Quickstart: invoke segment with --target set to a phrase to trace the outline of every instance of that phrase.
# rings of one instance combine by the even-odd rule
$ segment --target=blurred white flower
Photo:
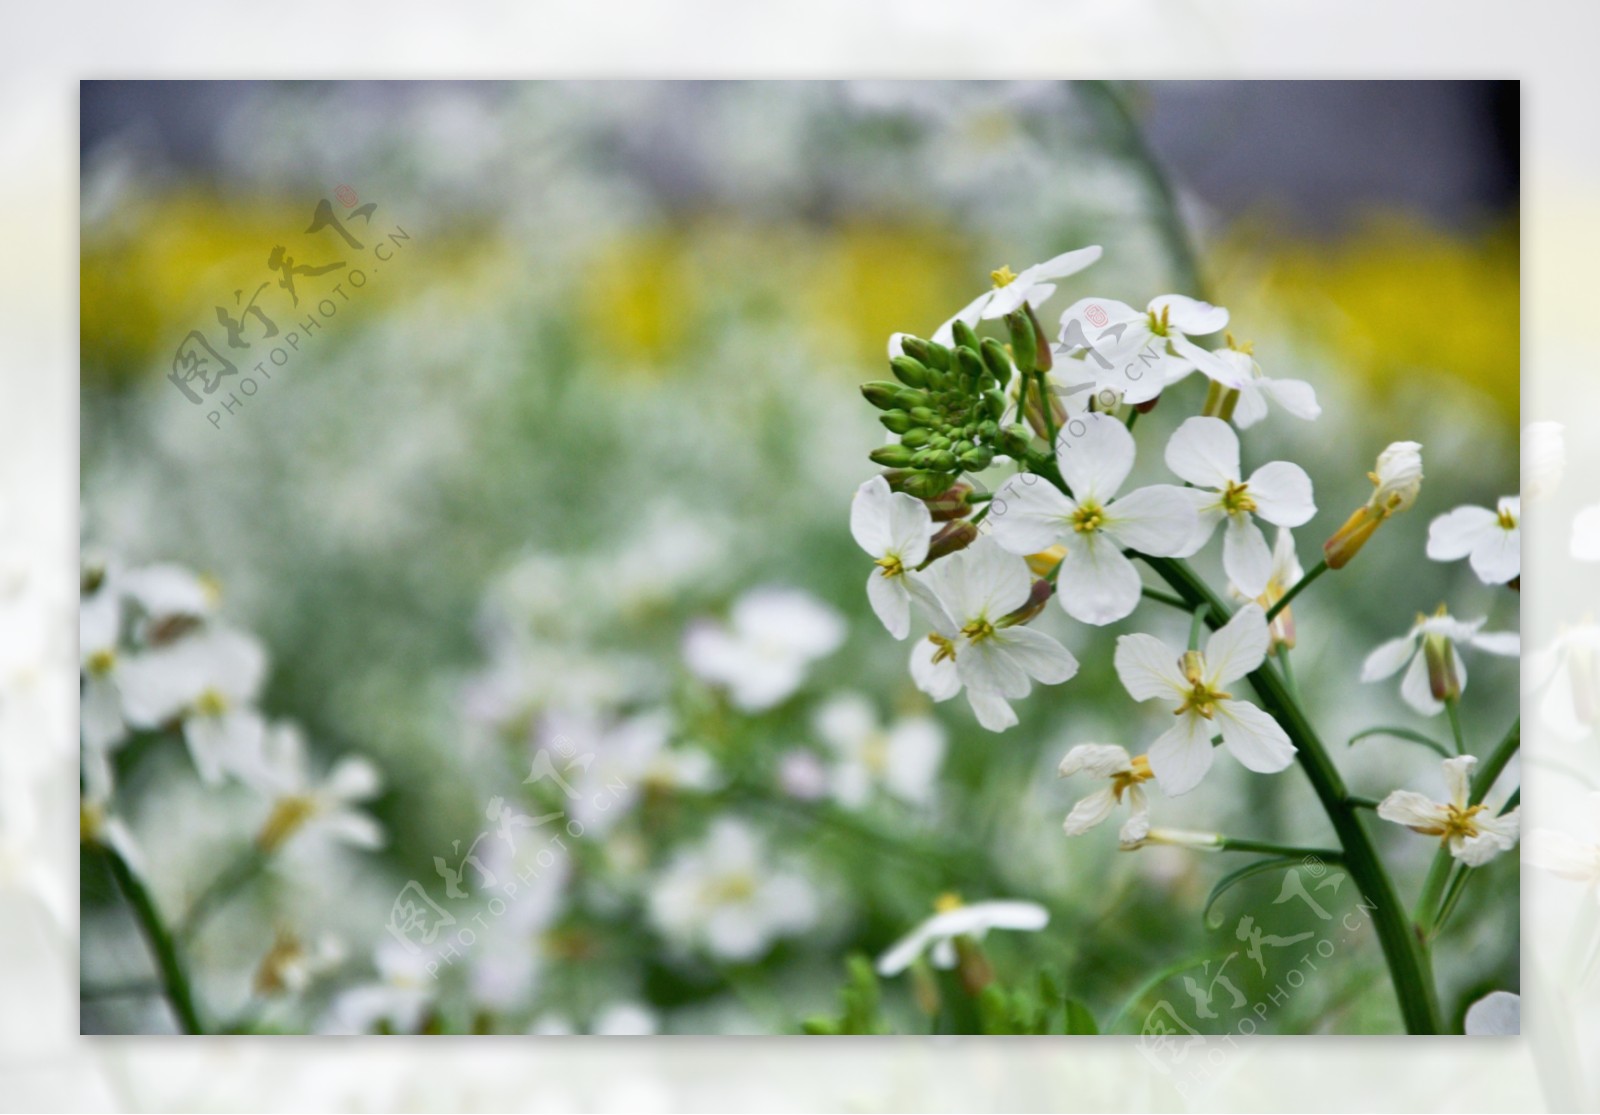
[[[1253,704],[1233,698],[1222,686],[1247,676],[1263,664],[1270,640],[1262,608],[1248,603],[1208,639],[1204,651],[1175,651],[1154,636],[1140,633],[1118,638],[1114,662],[1121,681],[1136,701],[1177,699],[1177,722],[1153,743],[1148,753],[1150,765],[1163,790],[1171,796],[1185,793],[1197,786],[1213,763],[1212,737],[1220,730],[1224,745],[1246,769],[1266,774],[1283,770],[1294,760],[1295,748],[1276,721]]]
[[[1393,791],[1378,805],[1378,817],[1410,828],[1422,835],[1438,837],[1448,845],[1452,855],[1466,866],[1477,867],[1515,846],[1518,836],[1520,807],[1496,817],[1485,804],[1470,805],[1470,781],[1478,759],[1469,755],[1447,759],[1442,763],[1448,801],[1436,802],[1422,794],[1404,790]]]
[[[1048,925],[1049,915],[1045,908],[1033,902],[999,900],[964,905],[952,896],[944,896],[936,904],[937,913],[919,925],[880,956],[876,964],[878,974],[886,978],[895,976],[908,968],[926,952],[933,965],[941,969],[954,968],[958,960],[955,939],[961,936],[981,941],[991,929],[1038,931]]]
[[[376,947],[373,960],[378,980],[350,988],[337,994],[317,1028],[320,1033],[342,1035],[370,1034],[381,1030],[398,1034],[412,1034],[418,1031],[437,991],[437,980],[428,967],[439,963],[430,952],[413,952],[398,941],[385,940]]]
[[[1563,626],[1549,647],[1529,655],[1525,664],[1528,693],[1544,690],[1539,702],[1541,720],[1551,730],[1564,739],[1575,742],[1589,736],[1600,717],[1600,625],[1588,620],[1570,627]]]
[[[1064,830],[1068,836],[1081,835],[1106,820],[1114,808],[1126,799],[1130,815],[1120,831],[1120,841],[1125,844],[1140,840],[1148,833],[1150,825],[1148,799],[1142,784],[1154,777],[1147,756],[1130,757],[1123,747],[1106,744],[1080,744],[1072,748],[1059,764],[1058,773],[1063,778],[1081,772],[1108,782],[1106,786],[1079,800],[1065,819]]]
[[[1314,390],[1307,382],[1266,377],[1250,352],[1229,347],[1211,354],[1233,374],[1218,382],[1239,392],[1232,416],[1233,423],[1240,429],[1247,429],[1265,419],[1269,412],[1268,402],[1274,403],[1293,416],[1308,421],[1317,419],[1322,412]]]
[[[478,934],[467,957],[469,995],[475,1005],[498,1013],[524,1008],[535,1000],[546,965],[560,958],[550,931],[566,909],[572,860],[546,838],[508,841],[496,838],[484,854],[484,864],[498,881],[499,914],[493,901],[471,920]]]
[[[116,585],[144,614],[145,630],[139,637],[160,642],[164,633],[169,634],[174,621],[199,621],[211,615],[220,597],[216,584],[179,565],[162,563],[131,570],[116,577]]]
[[[1254,599],[1265,592],[1273,571],[1273,556],[1254,515],[1282,527],[1301,526],[1315,515],[1312,482],[1301,467],[1290,462],[1276,461],[1262,465],[1246,480],[1242,479],[1239,436],[1221,418],[1191,417],[1181,424],[1166,446],[1165,461],[1172,472],[1195,487],[1173,489],[1191,499],[1199,519],[1184,555],[1198,551],[1210,538],[1218,525],[1226,521],[1222,565],[1232,582],[1244,594]]]
[[[1146,487],[1113,499],[1133,467],[1136,452],[1132,435],[1120,421],[1106,414],[1088,414],[1070,421],[1057,438],[1057,459],[1072,498],[1035,474],[1020,474],[1007,480],[995,494],[987,521],[997,542],[1009,552],[1026,557],[1062,542],[1067,549],[1057,579],[1057,599],[1068,614],[1083,622],[1102,626],[1128,616],[1140,602],[1141,580],[1137,570],[1123,552],[1124,547],[1159,557],[1180,554],[1195,534],[1197,518],[1192,502],[1172,486]]]
[[[1479,633],[1486,620],[1462,621],[1449,616],[1442,607],[1434,616],[1419,616],[1407,635],[1381,644],[1365,660],[1360,677],[1364,683],[1389,678],[1409,664],[1399,691],[1409,705],[1423,715],[1436,715],[1444,709],[1443,698],[1464,692],[1467,684],[1467,670],[1457,649],[1464,644],[1495,655],[1515,657],[1520,654],[1520,637],[1514,633]]]
[[[1540,421],[1527,424],[1522,431],[1522,494],[1531,501],[1539,501],[1554,493],[1561,483],[1565,464],[1564,427],[1560,422]]]
[[[1248,596],[1235,584],[1229,584],[1229,595],[1236,603],[1247,603],[1252,600],[1268,612],[1304,577],[1304,571],[1297,557],[1294,538],[1290,529],[1279,527],[1273,549],[1271,570],[1265,590],[1254,597]],[[1293,647],[1295,643],[1295,631],[1292,606],[1286,606],[1270,621],[1269,628],[1273,646]]]
[[[1007,625],[1006,618],[1030,601],[1033,581],[1025,560],[1003,550],[993,537],[986,537],[933,565],[925,577],[926,592],[917,594],[918,605],[926,612],[934,631],[925,642],[933,649],[925,651],[921,643],[912,654],[912,679],[937,702],[951,697],[964,685],[980,724],[992,731],[1002,731],[1018,722],[1007,701],[1028,696],[1034,679],[1046,684],[1060,684],[1075,675],[1079,666],[1075,657],[1053,638],[1020,624]]]
[[[830,779],[833,795],[840,804],[853,809],[867,805],[875,788],[914,805],[928,805],[933,799],[946,742],[943,728],[928,716],[903,718],[886,728],[882,725],[870,700],[860,694],[848,693],[835,696],[819,709],[812,722],[817,733],[832,750],[835,757]]]
[[[779,788],[786,796],[803,801],[815,801],[827,796],[830,790],[831,776],[828,768],[822,758],[812,751],[796,747],[785,752],[779,760],[778,773]]]
[[[1469,505],[1460,507],[1436,518],[1430,524],[1426,554],[1432,560],[1446,562],[1468,557],[1472,569],[1484,584],[1506,584],[1520,575],[1520,497],[1508,496],[1500,499],[1495,510]]]
[[[256,970],[253,981],[253,991],[260,996],[297,996],[303,993],[314,979],[342,964],[346,957],[346,950],[339,938],[331,934],[323,934],[308,943],[292,932],[280,930]]]
[[[566,806],[572,818],[602,835],[629,813],[644,795],[711,791],[721,782],[714,762],[702,749],[670,746],[672,725],[666,713],[661,710],[637,714],[602,728],[598,723],[576,738],[576,747],[588,758],[584,767],[571,775],[574,794]],[[555,718],[551,728],[566,724],[571,731],[570,718]],[[575,745],[574,739],[568,736],[568,747]]]
[[[631,1001],[610,1003],[598,1009],[591,1020],[589,1033],[599,1036],[645,1036],[657,1033],[659,1028],[659,1016],[642,1003]]]
[[[688,668],[703,680],[726,687],[734,704],[746,712],[759,712],[777,705],[801,687],[809,663],[834,652],[843,642],[846,634],[845,623],[836,611],[800,590],[768,587],[750,590],[733,605],[730,627],[704,622],[691,626],[682,648]]]
[[[1464,1021],[1464,1031],[1467,1036],[1517,1036],[1521,1034],[1520,1019],[1520,995],[1504,991],[1494,991],[1473,1003],[1467,1010]]]
[[[122,675],[126,659],[119,647],[121,616],[120,594],[112,584],[104,581],[94,593],[82,599],[79,611],[79,639],[81,684],[80,707],[80,731],[82,742],[89,751],[102,756],[125,741],[128,732],[123,710]]]
[[[1600,901],[1600,792],[1592,792],[1587,796],[1589,809],[1586,818],[1590,832],[1590,839],[1583,839],[1549,828],[1536,829],[1529,833],[1524,843],[1523,857],[1525,861],[1560,878],[1581,884],[1589,889],[1596,901]]]
[[[1209,377],[1237,388],[1244,382],[1244,374],[1188,338],[1215,333],[1228,325],[1228,310],[1181,295],[1165,295],[1152,299],[1143,312],[1116,300],[1097,297],[1084,298],[1063,312],[1057,355],[1067,359],[1080,350],[1085,352],[1084,368],[1094,377],[1096,388],[1118,391],[1126,403],[1137,404],[1156,398],[1165,387],[1200,368]]]
[[[362,848],[375,849],[384,846],[383,829],[371,816],[354,807],[379,795],[382,779],[375,765],[363,757],[345,757],[336,762],[324,780],[312,777],[304,736],[297,726],[281,722],[266,729],[257,753],[245,761],[237,772],[242,780],[272,801],[271,809],[256,838],[262,851],[274,852],[294,840],[312,840],[323,837]]]
[[[934,525],[926,503],[905,493],[891,492],[887,480],[877,475],[860,486],[852,502],[850,525],[853,538],[874,559],[876,567],[867,580],[867,594],[874,612],[896,639],[904,639],[910,631],[910,595],[906,582],[914,569],[926,560]]]
[[[718,816],[702,843],[676,852],[649,889],[648,908],[653,927],[680,948],[703,949],[717,959],[738,963],[759,960],[779,938],[801,934],[813,926],[819,914],[817,893],[802,874],[775,864],[757,831],[740,818]]]

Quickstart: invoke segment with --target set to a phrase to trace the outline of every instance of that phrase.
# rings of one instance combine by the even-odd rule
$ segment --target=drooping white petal
[[[936,702],[941,702],[952,698],[960,691],[961,683],[954,660],[946,657],[937,662],[933,661],[940,648],[927,639],[918,639],[914,645],[910,659],[910,673],[916,687]]]
[[[1468,643],[1476,649],[1500,656],[1517,657],[1521,652],[1520,634],[1513,632],[1475,634],[1469,637]]]
[[[903,576],[886,577],[880,569],[874,568],[867,578],[867,593],[871,607],[890,634],[896,639],[904,639],[910,632],[910,596]]]
[[[1481,543],[1489,538],[1491,533],[1499,530],[1497,514],[1487,508],[1474,506],[1462,506],[1436,518],[1430,523],[1426,555],[1434,561],[1454,561],[1467,556]]]
[[[956,661],[958,674],[969,690],[978,689],[990,690],[1010,699],[1019,699],[1027,696],[1031,690],[1031,683],[1026,671],[992,638],[964,644],[958,653]]]
[[[1165,460],[1168,468],[1182,479],[1201,488],[1222,490],[1241,478],[1239,438],[1228,425],[1220,419],[1208,417],[1194,417],[1186,420],[1173,434],[1166,447]]]
[[[1127,790],[1126,798],[1130,808],[1130,816],[1119,832],[1119,841],[1124,845],[1133,845],[1143,840],[1150,832],[1150,815],[1147,795],[1141,786],[1133,785]]]
[[[1080,744],[1071,748],[1058,766],[1058,774],[1064,778],[1082,772],[1098,778],[1109,778],[1112,774],[1131,769],[1131,758],[1122,746],[1106,744]]]
[[[1263,533],[1247,513],[1230,515],[1224,532],[1223,567],[1229,578],[1243,595],[1253,598],[1263,594],[1270,580],[1272,565],[1272,554]]]
[[[1218,701],[1215,718],[1220,728],[1224,744],[1238,761],[1248,769],[1260,773],[1272,773],[1283,770],[1293,762],[1296,750],[1284,731],[1272,717],[1251,703],[1235,700]]]
[[[335,839],[356,847],[375,849],[383,847],[386,842],[385,832],[376,820],[366,814],[352,810],[337,810],[317,817],[316,825]]]
[[[1148,634],[1139,633],[1119,636],[1114,656],[1114,665],[1120,680],[1130,695],[1138,702],[1154,699],[1182,698],[1191,688],[1178,666],[1178,656],[1161,640]]]
[[[992,691],[968,687],[967,692],[968,700],[981,726],[990,731],[1001,732],[1018,723],[1017,716],[1004,696]]]
[[[1253,473],[1248,481],[1248,494],[1257,503],[1256,514],[1262,519],[1279,526],[1294,527],[1302,525],[1315,515],[1316,510],[1311,479],[1300,466],[1289,462],[1276,461],[1267,463]]]
[[[1135,440],[1123,423],[1109,414],[1091,413],[1070,420],[1059,433],[1057,440],[1057,457],[1063,477],[1078,503],[1109,501],[1113,498],[1132,469],[1136,454]]]
[[[1267,395],[1260,380],[1245,382],[1239,389],[1239,395],[1234,408],[1232,419],[1236,428],[1243,430],[1255,426],[1268,416]]]
[[[1415,636],[1407,636],[1386,641],[1380,645],[1365,659],[1360,678],[1361,682],[1371,682],[1390,677],[1404,667],[1418,649],[1418,642]]]
[[[1407,790],[1397,790],[1392,792],[1380,802],[1376,812],[1380,818],[1413,828],[1423,829],[1436,828],[1442,825],[1449,815],[1444,807],[1419,793]]]
[[[1524,861],[1564,879],[1581,883],[1600,883],[1600,845],[1580,840],[1564,833],[1548,829],[1538,829],[1530,833],[1524,847]]]
[[[1124,546],[1152,556],[1173,556],[1182,552],[1189,546],[1197,532],[1198,519],[1194,502],[1180,493],[1184,489],[1163,485],[1136,489],[1107,506],[1103,530]]]
[[[1064,821],[1063,829],[1068,836],[1080,835],[1104,821],[1110,814],[1116,803],[1112,787],[1106,786],[1079,800],[1073,807]]]
[[[324,787],[325,791],[332,797],[341,801],[353,802],[366,801],[378,795],[382,785],[382,776],[376,765],[364,757],[352,756],[339,760],[330,771]]]
[[[1261,666],[1270,644],[1270,636],[1263,609],[1255,603],[1248,603],[1240,608],[1228,622],[1209,637],[1205,648],[1206,682],[1213,687],[1220,687],[1245,676]]]
[[[925,503],[905,493],[891,493],[888,508],[889,553],[897,555],[907,568],[918,566],[926,559],[934,526],[931,514]]]
[[[1117,621],[1132,613],[1141,596],[1141,581],[1137,570],[1115,542],[1101,533],[1082,534],[1080,543],[1070,548],[1058,575],[1057,596],[1067,613],[1082,622],[1099,626]]]
[[[1033,473],[1023,473],[1006,480],[995,493],[987,519],[996,541],[1010,553],[1024,556],[1045,550],[1071,532],[1069,518],[1076,505],[1051,484]]]
[[[953,324],[959,320],[970,326],[976,325],[994,292],[986,289],[938,328],[931,339],[935,342],[948,347],[953,344]]]
[[[1017,280],[1032,283],[1064,278],[1082,271],[1100,259],[1103,251],[1100,245],[1093,245],[1063,253],[1043,262],[1024,269]]]
[[[1488,534],[1470,553],[1470,565],[1476,575],[1486,584],[1505,584],[1520,575],[1520,529],[1503,530],[1497,523]]]
[[[997,644],[1002,652],[1033,678],[1044,684],[1057,684],[1067,681],[1077,673],[1079,664],[1076,658],[1053,637],[1024,626],[1015,626],[998,631],[989,641]]]
[[[1293,416],[1305,420],[1314,420],[1320,416],[1321,408],[1311,385],[1302,381],[1262,377],[1257,384],[1259,390]]]
[[[1177,796],[1192,790],[1205,776],[1213,762],[1212,723],[1190,711],[1176,717],[1176,722],[1151,745],[1148,756],[1152,772],[1164,792],[1170,796]]]
[[[1448,800],[1460,808],[1465,808],[1469,799],[1471,779],[1478,760],[1472,756],[1459,756],[1446,760],[1442,763]]]

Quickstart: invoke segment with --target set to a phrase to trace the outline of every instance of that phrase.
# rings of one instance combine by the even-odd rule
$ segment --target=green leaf
[[[1207,927],[1214,929],[1221,925],[1221,919],[1214,921],[1211,918],[1212,909],[1221,896],[1237,884],[1255,875],[1280,867],[1300,862],[1299,857],[1283,856],[1274,856],[1267,859],[1255,861],[1224,876],[1211,891],[1202,913],[1202,920]]]
[[[1454,757],[1454,752],[1442,744],[1419,732],[1402,727],[1386,726],[1378,726],[1358,733],[1348,741],[1348,746],[1352,746],[1357,742],[1363,739],[1376,736],[1387,736],[1419,744],[1432,750],[1445,758]]]
[[[1099,1031],[1093,1015],[1085,1005],[1076,999],[1067,999],[1065,1006],[1065,1027],[1062,1032],[1071,1035],[1097,1035]]]

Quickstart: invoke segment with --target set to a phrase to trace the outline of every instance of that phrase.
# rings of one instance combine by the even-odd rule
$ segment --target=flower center
[[[1104,509],[1101,505],[1091,502],[1086,502],[1078,506],[1071,514],[1070,521],[1074,531],[1085,534],[1092,533],[1100,530],[1104,525],[1106,517]]]
[[[1254,499],[1248,493],[1248,485],[1242,482],[1229,481],[1221,499],[1221,505],[1228,514],[1251,513],[1257,511],[1257,505]]]
[[[1443,840],[1449,840],[1458,836],[1466,839],[1480,835],[1480,830],[1475,820],[1477,815],[1487,810],[1487,805],[1479,804],[1464,808],[1450,804],[1445,806],[1445,815],[1438,824],[1412,827],[1420,834],[1439,837]]]
[[[970,643],[977,643],[991,637],[995,634],[995,626],[985,618],[980,617],[970,621],[962,627],[961,633]]]
[[[889,740],[884,732],[878,731],[871,734],[862,747],[861,758],[863,765],[875,775],[882,776],[887,772],[889,765]]]
[[[886,554],[874,562],[882,571],[882,576],[889,578],[903,575],[906,571],[899,556],[894,554]]]
[[[1127,790],[1143,782],[1150,780],[1153,776],[1147,756],[1141,755],[1131,759],[1130,770],[1117,772],[1112,775],[1111,786],[1115,800],[1120,803]]]
[[[213,687],[204,690],[195,701],[195,710],[199,715],[208,716],[219,716],[226,712],[229,706],[229,702],[227,696]]]
[[[964,904],[959,895],[953,892],[945,892],[937,897],[934,903],[935,913],[948,913],[961,908]]]
[[[740,902],[751,898],[757,891],[757,879],[748,872],[738,872],[715,880],[705,889],[707,904],[723,904]]]
[[[277,801],[257,837],[258,847],[269,853],[275,850],[304,825],[317,810],[317,802],[307,795],[289,795]]]
[[[1169,335],[1170,325],[1170,306],[1164,306],[1159,316],[1152,310],[1148,311],[1149,325],[1150,331],[1157,336],[1165,337]]]
[[[87,668],[91,674],[102,677],[109,674],[115,665],[116,655],[114,650],[104,648],[92,652],[87,663]]]
[[[998,269],[991,272],[990,276],[995,289],[999,289],[1009,285],[1016,280],[1018,276],[1006,264]]]
[[[1204,680],[1204,658],[1200,651],[1188,651],[1180,661],[1181,669],[1191,688],[1184,698],[1183,702],[1175,711],[1175,715],[1181,715],[1192,711],[1207,719],[1211,719],[1216,711],[1216,706],[1219,701],[1231,699],[1232,694],[1212,687]]]
[[[1503,529],[1508,531],[1517,529],[1518,524],[1516,519],[1508,508],[1501,508],[1498,512],[1498,525]]]
[[[956,652],[955,644],[950,640],[936,633],[929,633],[928,639],[937,649],[932,661],[936,664],[948,659],[954,659]]]

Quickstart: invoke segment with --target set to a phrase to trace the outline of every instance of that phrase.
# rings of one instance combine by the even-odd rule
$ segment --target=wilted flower
[[[1221,419],[1196,416],[1185,421],[1169,440],[1164,457],[1170,470],[1195,487],[1177,490],[1193,501],[1199,524],[1186,550],[1193,553],[1209,540],[1217,525],[1226,522],[1222,565],[1234,585],[1251,599],[1265,593],[1273,571],[1273,557],[1262,531],[1253,519],[1256,515],[1281,527],[1298,527],[1315,515],[1311,480],[1300,466],[1284,461],[1269,462],[1254,471],[1247,480],[1241,478],[1239,436]]]
[[[1144,838],[1150,827],[1148,800],[1142,784],[1153,777],[1148,757],[1142,755],[1132,759],[1121,746],[1104,744],[1081,744],[1072,748],[1058,766],[1058,774],[1064,778],[1080,772],[1108,781],[1108,785],[1079,800],[1064,821],[1064,830],[1068,836],[1080,835],[1104,821],[1116,806],[1126,800],[1131,814],[1120,831],[1120,841],[1127,843]]]
[[[1470,781],[1478,759],[1472,756],[1458,756],[1442,762],[1449,801],[1436,802],[1419,793],[1403,790],[1393,791],[1378,805],[1378,817],[1408,827],[1419,834],[1441,838],[1455,858],[1470,867],[1480,866],[1497,855],[1515,846],[1518,836],[1520,807],[1495,817],[1485,804],[1470,804]]]
[[[1214,735],[1220,730],[1225,747],[1248,769],[1267,774],[1285,769],[1293,760],[1296,749],[1276,721],[1251,703],[1235,698],[1221,687],[1246,676],[1262,665],[1270,642],[1262,608],[1250,603],[1239,610],[1229,622],[1210,636],[1204,651],[1174,651],[1156,637],[1144,633],[1119,637],[1114,662],[1120,679],[1134,700],[1177,700],[1177,722],[1154,742],[1148,751],[1150,765],[1163,790],[1170,795],[1184,794],[1199,783],[1212,764]]]
[[[684,657],[689,669],[703,680],[726,687],[734,704],[748,712],[763,711],[781,702],[798,689],[811,662],[834,652],[845,639],[846,627],[837,612],[800,590],[768,587],[748,591],[733,605],[730,628],[704,622],[691,628],[684,641]]]
[[[858,490],[851,507],[851,532],[857,543],[874,559],[876,567],[867,581],[867,594],[873,610],[894,638],[904,639],[910,631],[910,594],[905,582],[927,558],[933,526],[931,513],[922,501],[902,492],[891,492],[887,480],[879,476],[867,481]]]
[[[1474,573],[1486,584],[1504,584],[1520,576],[1520,497],[1508,496],[1500,499],[1495,510],[1474,506],[1463,506],[1436,518],[1430,523],[1427,556],[1434,561],[1455,561],[1467,556]]]
[[[1407,635],[1381,644],[1364,661],[1361,676],[1362,682],[1373,682],[1393,676],[1409,663],[1410,667],[1401,682],[1400,695],[1420,714],[1432,716],[1444,710],[1443,700],[1457,698],[1467,685],[1466,668],[1457,648],[1461,645],[1468,645],[1492,654],[1515,657],[1520,653],[1520,637],[1514,633],[1479,633],[1486,620],[1462,621],[1449,616],[1442,605],[1432,617],[1419,615]]]
[[[1197,518],[1191,501],[1172,486],[1146,487],[1113,499],[1134,466],[1135,444],[1124,424],[1105,414],[1089,414],[1073,420],[1057,439],[1057,458],[1071,498],[1034,474],[1019,474],[1006,481],[995,494],[989,519],[996,542],[1015,555],[1028,556],[1060,543],[1067,548],[1057,579],[1057,596],[1066,613],[1083,622],[1102,626],[1128,616],[1138,604],[1142,590],[1138,571],[1123,553],[1124,547],[1159,557],[1180,554],[1195,534]]]
[[[880,956],[875,967],[879,975],[888,978],[903,972],[926,952],[936,968],[947,969],[955,967],[958,959],[956,938],[967,938],[980,942],[991,929],[1035,931],[1045,928],[1049,920],[1048,910],[1038,904],[1024,901],[990,901],[964,905],[956,897],[946,895],[936,903],[937,914],[919,925]]]
[[[859,694],[842,694],[822,705],[814,719],[814,728],[836,757],[829,779],[835,799],[851,809],[867,805],[875,787],[910,804],[925,805],[932,801],[945,746],[945,733],[937,722],[925,716],[902,718],[886,728],[882,726],[870,700]]]

